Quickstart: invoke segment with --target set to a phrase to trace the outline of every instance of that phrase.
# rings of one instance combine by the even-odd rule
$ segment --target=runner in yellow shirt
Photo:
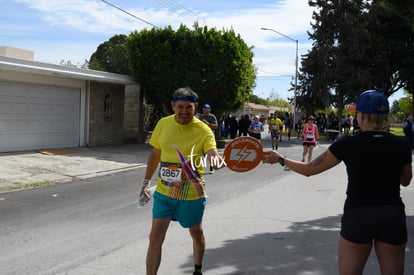
[[[217,168],[225,162],[217,152],[214,134],[206,124],[194,116],[197,105],[197,94],[189,88],[180,88],[174,92],[173,100],[171,104],[174,114],[163,118],[158,122],[153,132],[150,143],[153,148],[148,159],[145,175],[140,193],[141,196],[148,196],[148,191],[150,180],[157,169],[159,169],[156,189],[154,194],[153,217],[146,262],[147,274],[156,274],[160,265],[162,246],[170,221],[178,221],[182,227],[188,228],[193,241],[193,249],[195,265],[194,275],[200,275],[205,247],[205,241],[202,226],[202,219],[206,202],[203,173],[206,165],[211,165]],[[177,148],[191,163],[198,177],[196,186],[192,180],[188,178],[185,168],[181,167],[181,162],[176,150]]]
[[[272,147],[273,150],[278,149],[279,135],[281,134],[280,129],[282,129],[283,125],[283,124],[282,120],[278,117],[277,118],[277,114],[275,113],[273,118],[269,121],[269,130],[271,135]]]

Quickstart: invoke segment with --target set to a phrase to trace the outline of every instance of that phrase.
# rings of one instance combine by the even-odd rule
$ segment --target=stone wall
[[[118,145],[123,144],[124,136],[124,117],[125,95],[125,85],[120,85],[96,82],[91,82],[90,87],[89,119],[89,139],[88,146],[105,145]]]
[[[140,115],[142,104],[141,96],[140,91],[140,86],[126,86],[125,91],[125,105],[124,128],[124,143],[128,144],[129,143],[139,143],[142,139],[141,135],[143,130],[142,127],[142,122],[140,122],[141,115]]]

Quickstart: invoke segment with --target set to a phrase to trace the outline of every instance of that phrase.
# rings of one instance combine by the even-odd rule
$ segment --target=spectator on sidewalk
[[[218,123],[217,119],[215,115],[211,113],[211,105],[209,104],[204,104],[202,109],[203,113],[199,115],[199,117],[198,118],[209,126],[209,127],[213,132],[215,137],[217,137]]]
[[[403,125],[403,131],[406,138],[412,146],[414,140],[413,139],[413,120],[413,116],[409,114],[406,120]]]
[[[363,93],[358,98],[356,106],[357,117],[361,132],[353,136],[345,136],[330,145],[328,149],[310,163],[305,163],[285,158],[275,150],[262,162],[267,163],[279,163],[302,175],[309,176],[321,173],[337,165],[342,161],[345,163],[348,176],[347,195],[344,205],[344,212],[342,217],[338,251],[338,262],[339,274],[363,274],[364,267],[373,248],[375,249],[381,273],[400,275],[404,274],[404,262],[407,239],[407,231],[405,207],[400,195],[400,186],[408,186],[412,178],[412,155],[409,143],[404,139],[388,132],[389,126],[388,122],[389,104],[386,96],[379,92],[371,90]]]
[[[265,131],[264,130],[264,127],[262,123],[259,121],[260,117],[261,116],[255,115],[254,118],[249,127],[248,130],[251,136],[259,140],[261,140],[261,132]]]
[[[244,114],[239,120],[239,136],[248,136],[248,129],[251,123],[251,121],[248,114]]]
[[[303,127],[305,123],[306,119],[305,121],[305,115],[303,115],[298,119],[297,126],[297,137],[298,139],[303,138]]]
[[[229,126],[230,138],[233,139],[237,137],[237,134],[239,126],[238,122],[235,116],[233,114],[230,119]]]
[[[285,115],[283,122],[285,126],[285,130],[287,131],[288,140],[290,140],[291,136],[291,132],[293,125],[293,115],[286,112]]]
[[[357,134],[360,130],[357,118],[357,116],[354,116],[352,124],[353,125],[352,130],[353,128],[352,133],[353,135]]]
[[[206,124],[207,124],[209,128],[213,131],[215,138],[217,138],[218,134],[218,123],[217,119],[215,115],[211,113],[211,108],[210,104],[204,104],[203,107],[203,112],[198,118]],[[210,166],[209,173],[212,174],[214,173],[214,170],[212,166]]]

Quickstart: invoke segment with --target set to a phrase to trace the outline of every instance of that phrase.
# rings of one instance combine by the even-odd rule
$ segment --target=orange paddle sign
[[[231,141],[225,148],[223,155],[228,168],[233,171],[238,172],[244,172],[249,171],[255,168],[270,152],[263,152],[263,148],[261,142],[255,138],[248,136],[242,136],[244,137],[239,137]]]

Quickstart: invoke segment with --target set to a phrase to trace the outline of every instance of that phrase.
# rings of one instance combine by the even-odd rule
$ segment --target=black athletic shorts
[[[341,229],[340,233],[342,237],[351,242],[358,243],[369,243],[375,240],[382,241],[390,244],[399,245],[407,243],[407,230],[405,210],[403,206],[387,205],[389,206],[378,206],[354,208],[346,209],[341,219]]]
[[[279,130],[272,130],[271,133],[271,137],[278,138],[279,136],[279,132],[280,134]]]

